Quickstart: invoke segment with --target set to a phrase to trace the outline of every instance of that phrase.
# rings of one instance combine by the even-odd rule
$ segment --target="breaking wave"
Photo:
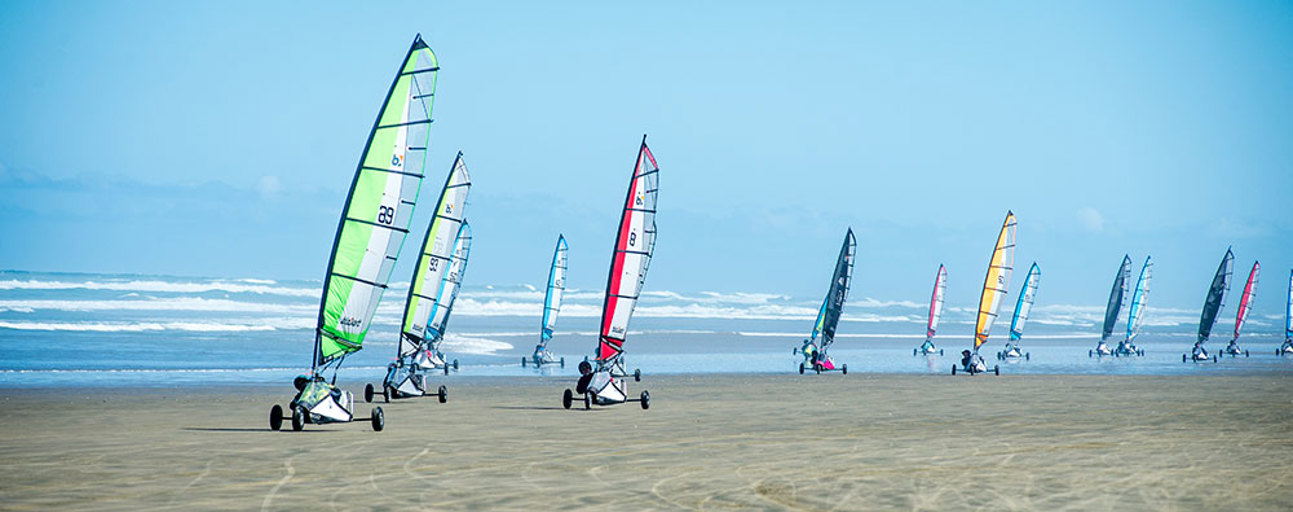
[[[298,297],[320,297],[321,288],[301,288],[278,286],[261,283],[250,283],[245,280],[230,281],[220,280],[205,282],[177,282],[157,280],[137,280],[121,281],[115,280],[93,281],[64,281],[20,280],[0,280],[0,290],[102,290],[144,292],[199,293],[217,291],[232,293],[247,293],[280,295]]]

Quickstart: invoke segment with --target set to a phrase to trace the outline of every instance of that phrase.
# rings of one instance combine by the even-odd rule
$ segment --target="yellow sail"
[[[975,331],[974,349],[976,354],[980,346],[987,342],[992,326],[998,315],[997,311],[1007,294],[1013,263],[1016,227],[1016,219],[1012,212],[1008,212],[1000,232],[992,255],[982,291]]]

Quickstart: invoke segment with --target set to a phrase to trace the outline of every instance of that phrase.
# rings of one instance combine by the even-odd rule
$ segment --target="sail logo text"
[[[351,317],[345,317],[339,320],[338,325],[344,327],[359,327],[362,325],[362,321],[357,318]]]

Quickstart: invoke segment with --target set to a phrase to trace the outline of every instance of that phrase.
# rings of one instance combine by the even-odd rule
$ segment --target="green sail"
[[[397,73],[368,138],[339,223],[325,282],[316,335],[314,366],[323,365],[337,357],[360,349],[408,231],[421,182],[429,141],[432,105],[438,67],[435,55],[418,35],[413,42]]]

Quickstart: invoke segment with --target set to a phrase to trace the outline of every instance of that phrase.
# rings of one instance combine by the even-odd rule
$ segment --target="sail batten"
[[[415,352],[423,340],[435,338],[441,331],[430,331],[430,325],[446,300],[445,291],[456,293],[456,285],[446,286],[446,278],[453,269],[458,240],[465,222],[466,203],[471,184],[470,177],[460,151],[452,165],[427,228],[407,296],[401,327],[400,341],[397,346],[397,356],[404,357]]]
[[[429,141],[432,99],[418,96],[434,91],[437,73],[404,76],[406,70],[436,66],[436,57],[419,36],[414,39],[386,95],[357,165],[337,229],[325,278],[317,325],[312,367],[316,369],[346,354],[360,349],[405,239],[417,199]],[[402,126],[388,129],[394,123]]]
[[[1138,278],[1137,283],[1132,295],[1128,319],[1127,340],[1132,341],[1137,336],[1144,321],[1145,313],[1144,313],[1150,288],[1152,273],[1152,257],[1147,257]]]
[[[1102,341],[1107,341],[1111,336],[1121,313],[1128,290],[1128,284],[1132,264],[1129,255],[1125,255],[1114,281],[1107,304],[1102,333]]]
[[[1224,300],[1229,288],[1233,270],[1234,255],[1232,251],[1228,248],[1211,282],[1202,312],[1198,333],[1198,342],[1202,343],[1207,341],[1224,305]]]
[[[1000,231],[990,260],[981,295],[975,329],[974,353],[987,341],[994,323],[998,315],[998,310],[1006,295],[1012,270],[1017,223],[1013,212],[1008,212]]]
[[[1017,301],[1010,328],[1010,341],[1019,341],[1022,337],[1024,328],[1031,310],[1039,284],[1041,272],[1039,266],[1034,261],[1021,288],[1021,292]]]
[[[653,155],[646,144],[644,135],[634,166],[634,170],[628,189],[617,231],[607,283],[598,345],[596,353],[598,364],[607,364],[616,359],[622,352],[629,322],[643,286],[652,256],[656,235],[655,216],[658,191],[658,167]]]

